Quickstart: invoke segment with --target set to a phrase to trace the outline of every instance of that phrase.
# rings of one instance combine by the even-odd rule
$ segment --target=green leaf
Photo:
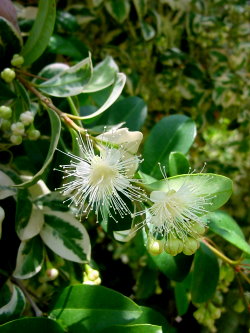
[[[95,92],[104,89],[114,83],[118,71],[118,67],[112,57],[108,56],[102,61],[93,68],[93,73],[89,81],[85,87],[84,88],[82,92],[86,93]]]
[[[183,280],[187,275],[189,273],[192,262],[192,256],[188,257],[182,254],[180,254],[174,257],[169,254],[165,252],[164,252],[159,255],[155,256],[150,256],[152,260],[158,269],[165,275],[172,280],[179,282]]]
[[[91,114],[83,117],[82,118],[85,122],[92,121],[98,116],[111,106],[117,99],[120,95],[122,91],[126,81],[126,76],[122,73],[118,73],[117,72],[116,77],[114,84],[112,85],[112,89],[106,101],[105,102],[98,110]]]
[[[1,181],[0,190],[0,200],[2,200],[10,196],[12,196],[17,192],[11,187],[15,184],[14,183],[11,177],[5,172],[4,171],[6,170],[2,169],[4,170],[0,170],[0,177]]]
[[[8,282],[3,285],[0,291],[0,323],[4,323],[5,321],[14,319],[20,315],[21,315],[24,309],[25,305],[25,298],[22,292],[19,288],[8,281]],[[1,333],[1,328],[0,331]]]
[[[92,63],[90,55],[89,57],[83,60],[75,65],[71,67],[66,69],[53,77],[37,86],[39,90],[51,96],[60,97],[65,97],[74,96],[80,94],[83,90],[85,86],[89,81],[91,77],[92,73]]]
[[[187,296],[187,292],[184,283],[176,283],[174,288],[175,300],[178,313],[179,316],[183,316],[187,311],[189,306],[189,301]]]
[[[14,92],[10,89],[8,84],[5,83],[0,81],[0,103],[3,104],[7,101],[11,99],[14,99],[16,96]]]
[[[13,274],[14,277],[20,279],[27,279],[37,274],[41,270],[43,262],[44,256],[44,249],[43,244],[39,236],[37,236],[29,240],[21,242],[18,252],[15,270]]]
[[[148,190],[166,191],[167,193],[170,189],[173,190],[178,191],[184,183],[192,185],[196,188],[196,196],[201,196],[209,198],[209,205],[204,206],[207,211],[213,211],[219,208],[227,202],[231,195],[232,191],[232,181],[228,178],[220,175],[212,174],[201,174],[194,174],[182,175],[171,177],[166,180],[161,180],[151,184],[147,185]]]
[[[0,326],[0,333],[11,333],[15,332],[36,333],[42,333],[46,332],[51,333],[63,333],[65,332],[60,325],[53,320],[46,318],[21,318],[5,324]]]
[[[156,284],[158,272],[154,269],[150,269],[149,267],[145,266],[140,272],[140,274],[137,281],[136,295],[136,299],[146,299],[153,295],[155,292],[156,288]]]
[[[32,210],[32,203],[29,197],[29,192],[25,189],[19,189],[17,195],[17,202],[15,220],[15,226],[16,232],[19,238],[22,240],[23,238],[24,231],[26,228],[30,219]]]
[[[77,220],[72,216],[72,213],[56,211],[53,211],[45,207],[44,212],[44,218],[45,222],[41,231],[40,234],[43,241],[50,249],[60,256],[68,260],[81,263],[86,261],[90,259],[90,252],[91,250],[89,237],[87,232],[83,225]]]
[[[142,19],[147,12],[147,0],[133,0],[133,3],[136,9],[138,17],[140,18],[138,19]]]
[[[143,153],[144,162],[143,162],[141,167],[143,172],[152,176],[156,178],[163,178],[159,167],[159,163],[166,166],[167,172],[168,170],[169,156],[172,151],[179,152],[186,154],[191,146],[194,140],[196,133],[196,127],[194,121],[188,117],[183,115],[174,115],[167,117],[165,117],[158,122],[153,128],[150,134],[145,143]]]
[[[156,31],[155,33],[155,29],[151,26],[153,25],[151,25],[146,22],[142,21],[141,23],[141,27],[142,35],[145,41],[148,41],[155,37]]]
[[[105,4],[106,8],[109,13],[114,19],[120,23],[121,23],[128,17],[130,9],[130,2],[129,4],[128,0],[109,0],[105,2]]]
[[[135,96],[133,97],[128,97],[118,101],[111,106],[98,120],[98,124],[113,125],[120,123],[125,122],[124,127],[128,127],[132,131],[140,130],[146,118],[147,114],[147,106],[145,102],[140,98]]]
[[[218,260],[215,254],[202,242],[200,248],[195,252],[194,266],[191,283],[191,291],[192,301],[195,303],[200,303],[208,301],[213,295],[216,289],[219,277],[219,267]]]
[[[161,333],[163,332],[161,327],[159,326],[152,325],[148,324],[136,324],[134,325],[128,325],[124,326],[120,325],[110,327],[100,332],[102,333]]]
[[[141,316],[132,323],[135,324],[149,324],[162,326],[162,329],[164,333],[166,332],[166,333],[170,331],[168,331],[169,325],[165,317],[160,313],[150,307],[142,306],[140,308],[143,312]]]
[[[50,317],[62,323],[67,327],[69,332],[72,333],[93,332],[97,333],[110,326],[126,324],[138,318],[142,313],[139,306],[135,304],[132,300],[113,290],[100,286],[80,285],[76,285],[65,288],[60,294],[55,305],[50,313]]]
[[[208,225],[210,229],[211,230],[241,250],[250,255],[250,246],[246,241],[244,235],[242,231],[235,220],[230,216],[226,213],[221,211],[215,211],[217,212],[209,213],[206,217],[207,222],[208,220]]]
[[[179,152],[171,152],[169,156],[169,175],[170,177],[181,174],[187,174],[189,171],[189,163],[185,155]]]
[[[55,0],[40,0],[39,2],[38,13],[35,21],[29,34],[29,36],[22,50],[21,54],[24,58],[24,65],[29,65],[39,58],[45,50],[49,42],[50,37],[53,33],[56,14],[56,5]]]
[[[48,153],[43,166],[34,176],[31,180],[28,181],[21,184],[16,185],[16,187],[28,187],[34,184],[40,179],[41,179],[53,158],[54,153],[56,149],[60,136],[61,126],[61,122],[59,116],[53,111],[49,109],[48,108],[48,113],[50,118],[51,130],[51,137],[49,149]]]

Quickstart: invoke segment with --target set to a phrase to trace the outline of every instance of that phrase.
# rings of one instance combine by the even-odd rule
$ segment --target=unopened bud
[[[14,54],[14,55],[11,61],[11,65],[16,67],[20,67],[24,62],[24,58],[18,54]]]
[[[180,253],[182,252],[183,248],[183,241],[177,238],[171,237],[169,237],[166,243],[164,248],[166,252],[173,256],[175,256]]]
[[[55,268],[50,268],[52,269],[47,269],[46,272],[46,274],[50,280],[54,280],[58,277],[59,273],[59,271]]]
[[[193,238],[189,237],[188,236],[184,243],[183,249],[183,253],[186,255],[190,255],[194,254],[199,247],[200,245],[199,241]]]
[[[1,77],[4,81],[8,83],[12,82],[15,77],[16,76],[14,71],[13,70],[9,68],[5,68],[1,73]]]
[[[164,246],[163,241],[159,240],[155,240],[154,238],[150,238],[149,236],[147,247],[149,253],[154,256],[161,254],[163,251]]]
[[[10,138],[10,140],[13,144],[18,145],[22,143],[22,136],[18,135],[11,135]]]
[[[3,120],[1,124],[1,128],[3,131],[7,131],[10,130],[11,124],[12,123],[8,120]]]
[[[204,225],[200,223],[194,222],[192,225],[192,230],[195,235],[198,235],[196,234],[200,235],[200,236],[204,234],[206,230],[205,225]]]
[[[99,278],[99,272],[98,271],[93,269],[94,270],[92,270],[88,272],[88,276],[89,280],[94,281],[98,278]]]
[[[22,113],[21,112],[20,118],[21,122],[26,126],[31,124],[34,120],[34,116],[32,112],[30,111],[26,111]]]
[[[2,105],[0,108],[0,117],[7,120],[7,119],[11,118],[12,114],[12,109],[10,107]]]
[[[12,133],[15,135],[23,135],[25,131],[24,126],[22,122],[15,122],[17,123],[13,123],[11,126]]]
[[[27,133],[29,139],[32,140],[37,140],[40,136],[40,131],[35,129],[31,129],[33,130],[29,130]]]

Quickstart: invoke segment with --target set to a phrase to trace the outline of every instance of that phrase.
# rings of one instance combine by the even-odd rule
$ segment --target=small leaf
[[[15,270],[13,274],[14,277],[20,279],[27,279],[37,274],[41,270],[43,262],[44,256],[44,249],[43,244],[39,236],[37,236],[29,240],[21,242],[18,252],[16,266]]]
[[[185,155],[179,152],[171,152],[169,156],[169,176],[171,177],[177,175],[183,174],[187,174],[189,171],[189,163]]]
[[[217,212],[210,213],[205,217],[208,222],[208,225],[210,229],[211,230],[241,250],[250,255],[250,246],[246,241],[244,235],[242,231],[234,219],[226,213],[221,211],[215,211]]]
[[[60,136],[61,126],[61,122],[59,116],[53,111],[49,109],[48,108],[48,113],[50,118],[51,130],[51,137],[49,149],[48,153],[43,166],[34,176],[32,179],[28,181],[21,184],[15,185],[17,187],[25,187],[25,188],[35,184],[38,180],[42,178],[43,175],[46,171],[49,165],[53,158],[54,153],[56,149]]]
[[[20,315],[21,315],[24,309],[25,305],[25,298],[21,290],[10,282],[8,282],[2,286],[0,294],[0,323],[4,323],[6,321],[14,319]],[[0,330],[1,332],[1,327]]]
[[[27,240],[39,234],[41,229],[44,222],[44,219],[42,211],[34,205],[32,205],[32,210],[30,215],[27,215],[28,219],[26,223],[22,223],[18,222],[18,227],[17,232],[19,237],[21,241]],[[27,202],[23,203],[23,199],[21,203],[17,208],[19,212],[19,207],[24,214],[27,213]],[[28,201],[28,198],[24,200]],[[23,208],[26,207],[26,209]]]
[[[65,332],[60,325],[53,320],[46,318],[21,318],[5,324],[0,326],[0,332],[3,333],[23,332],[28,333],[42,333],[46,332],[51,333],[65,333]]]
[[[142,35],[145,41],[148,41],[155,37],[155,33],[156,35],[155,29],[151,26],[153,25],[151,25],[146,22],[142,21],[141,24]]]
[[[140,18],[138,19],[142,19],[147,12],[147,0],[133,0],[133,3],[136,9],[138,17]]]
[[[86,261],[90,259],[90,242],[88,234],[83,225],[77,220],[73,217],[71,213],[57,211],[53,211],[45,207],[44,212],[44,216],[45,222],[42,229],[40,234],[43,241],[50,249],[60,256],[68,260],[81,263]]]
[[[214,253],[202,242],[200,247],[195,254],[194,265],[193,274],[192,272],[191,289],[192,301],[196,303],[200,303],[208,301],[213,295],[216,289],[219,277],[219,267],[218,260]]]
[[[135,304],[132,300],[113,290],[100,286],[80,285],[76,285],[65,288],[60,294],[55,305],[50,313],[51,318],[61,322],[73,333],[92,332],[98,333],[109,326],[126,324],[133,321],[140,316],[142,312],[139,306]]]
[[[55,20],[56,16],[56,5],[55,0],[40,0],[39,2],[38,13],[36,19],[30,32],[27,40],[22,50],[21,54],[24,58],[24,64],[29,65],[39,58],[45,50],[49,42],[50,37],[53,33]]]
[[[166,166],[167,172],[168,170],[169,156],[172,151],[179,152],[186,154],[191,146],[194,140],[196,133],[196,127],[194,121],[188,117],[183,115],[172,115],[162,119],[155,125],[145,143],[143,153],[144,162],[142,164],[142,171],[147,174],[158,179],[163,177],[162,176],[159,166],[159,163]]]
[[[115,82],[114,83],[112,86],[112,89],[106,101],[105,102],[98,110],[91,114],[87,116],[82,117],[83,120],[85,120],[85,122],[90,121],[88,122],[92,121],[98,116],[111,106],[117,99],[120,95],[122,91],[126,81],[126,76],[122,73],[117,73]]]
[[[130,2],[129,4],[128,0],[109,0],[105,2],[105,4],[106,8],[109,13],[114,19],[120,23],[121,23],[128,17],[130,9]]]
[[[189,302],[186,289],[184,283],[176,283],[174,288],[175,300],[178,313],[179,316],[183,316],[187,311],[189,306]]]
[[[38,89],[47,94],[51,96],[60,97],[65,97],[74,96],[80,94],[83,90],[85,86],[89,81],[91,77],[92,73],[92,63],[90,55],[89,57],[85,59],[73,66],[62,71],[58,74],[46,81],[37,86]]]
[[[15,194],[16,192],[12,189],[11,188],[14,184],[13,180],[4,172],[0,170],[0,200],[2,200],[6,198]]]

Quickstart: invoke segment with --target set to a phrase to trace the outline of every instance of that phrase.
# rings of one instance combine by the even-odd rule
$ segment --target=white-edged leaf
[[[14,189],[13,191],[11,188],[11,186],[15,185],[11,178],[5,173],[4,172],[0,170],[0,200],[2,200],[6,198],[15,194],[16,193]]]
[[[63,71],[37,86],[39,90],[51,96],[58,97],[66,97],[73,96],[77,95],[82,92],[85,86],[89,81],[91,77],[92,73],[92,65],[91,56],[85,59],[73,66]]]
[[[44,256],[44,247],[42,242],[39,236],[38,236],[29,240],[21,242],[20,246],[19,246],[17,258],[16,265],[13,275],[15,278],[22,279],[27,279],[37,274],[41,270],[43,262]]]
[[[2,223],[5,217],[5,213],[4,209],[0,206],[0,238],[1,240],[2,232]]]
[[[27,240],[39,234],[43,225],[44,221],[44,217],[42,211],[34,205],[32,205],[32,209],[30,217],[27,224],[22,228],[19,229],[18,235],[21,241]]]
[[[70,213],[67,212],[53,211],[47,208],[44,208],[44,218],[45,222],[41,231],[40,234],[43,241],[50,249],[60,256],[68,260],[81,263],[86,261],[90,259],[90,252],[91,250],[89,237],[87,232],[83,225]]]
[[[9,320],[13,319],[18,316],[21,315],[24,309],[25,305],[25,298],[22,292],[18,287],[14,285],[9,281],[1,288],[0,299],[0,323]]]
[[[122,91],[126,81],[126,77],[125,74],[121,73],[117,73],[116,76],[115,83],[114,81],[113,87],[109,96],[106,101],[100,108],[90,115],[82,117],[82,119],[86,120],[90,119],[89,120],[94,118],[98,116],[112,105],[117,99],[120,95]]]

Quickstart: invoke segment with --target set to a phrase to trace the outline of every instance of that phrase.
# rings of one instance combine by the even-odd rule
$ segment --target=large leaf
[[[166,180],[163,180],[147,185],[148,190],[166,191],[173,190],[178,191],[184,183],[188,185],[189,184],[195,188],[196,188],[195,195],[200,196],[207,197],[209,200],[209,204],[204,206],[207,211],[213,211],[217,209],[227,202],[232,192],[232,182],[229,178],[222,176],[214,174],[199,174],[193,174],[183,175],[171,177]]]
[[[219,211],[215,211],[217,212],[209,213],[206,217],[210,230],[211,230],[241,250],[250,255],[250,246],[246,241],[244,235],[242,231],[234,219],[225,212]]]
[[[166,117],[162,119],[155,125],[145,143],[143,153],[144,162],[143,162],[141,167],[142,171],[156,178],[163,178],[159,167],[159,163],[166,166],[168,172],[169,154],[174,151],[179,152],[186,154],[193,143],[196,133],[196,129],[194,121],[188,117],[183,115],[171,115],[173,116]]]
[[[35,333],[45,333],[43,332],[52,333],[63,333],[65,332],[60,325],[53,320],[46,318],[21,318],[5,324],[0,326],[0,333],[12,333],[16,332]]]
[[[15,220],[15,226],[16,232],[19,237],[22,241],[24,232],[28,225],[31,216],[32,208],[32,203],[29,197],[29,193],[28,193],[27,189],[19,189],[17,195],[17,202]]]
[[[18,252],[15,271],[14,270],[13,276],[19,279],[27,279],[37,274],[41,270],[44,257],[44,249],[43,244],[39,236],[37,236],[27,241],[23,241],[20,245]]]
[[[101,333],[161,333],[163,332],[161,327],[159,326],[148,324],[135,324],[133,325],[128,325],[124,326],[120,325],[116,325],[108,328],[101,331]]]
[[[25,298],[21,290],[10,282],[8,282],[1,288],[0,297],[0,323],[4,323],[5,321],[14,319],[22,314],[23,311],[25,306]]]
[[[112,57],[108,56],[102,62],[98,64],[94,67],[92,76],[90,80],[84,88],[82,92],[86,93],[95,92],[104,89],[114,83],[116,76],[117,71],[118,73],[118,67],[114,61]]]
[[[117,73],[116,76],[115,80],[110,93],[107,99],[103,105],[97,110],[93,113],[89,115],[82,117],[82,118],[85,122],[90,121],[88,122],[92,121],[98,116],[110,107],[117,99],[120,95],[122,91],[126,81],[126,76],[122,73]]]
[[[191,291],[192,301],[195,303],[200,303],[208,301],[213,295],[216,289],[219,277],[219,267],[218,260],[215,254],[202,242],[201,245],[195,255],[194,263],[194,267],[192,275],[191,287]]]
[[[42,177],[49,165],[52,160],[55,151],[60,137],[61,126],[61,122],[59,116],[53,111],[49,109],[48,108],[48,113],[50,118],[51,130],[51,136],[49,150],[43,166],[34,176],[31,180],[28,181],[21,184],[15,185],[18,187],[28,187],[34,184],[40,179],[42,178]]]
[[[135,324],[149,324],[158,325],[162,327],[162,331],[167,333],[169,332],[168,330],[170,327],[165,317],[161,314],[155,310],[151,308],[145,306],[141,306],[140,308],[143,312],[141,316],[132,323]]]
[[[49,42],[50,37],[54,29],[54,26],[56,14],[56,4],[55,0],[40,0],[39,2],[38,13],[35,21],[31,30],[28,38],[22,50],[21,54],[24,58],[24,64],[29,65],[39,58],[45,50]]]
[[[72,214],[67,212],[53,211],[45,207],[44,212],[44,218],[45,222],[42,229],[40,234],[42,239],[47,246],[53,251],[59,255],[64,258],[72,261],[81,263],[86,261],[90,259],[90,242],[88,234],[83,225],[79,221],[74,218]]]
[[[47,80],[36,87],[41,91],[49,95],[57,97],[66,97],[73,96],[77,95],[82,92],[85,86],[89,81],[91,77],[92,73],[92,63],[90,55],[89,57],[85,59],[73,66],[64,70],[59,72],[60,73]]]
[[[186,277],[190,270],[190,269],[192,262],[192,256],[188,257],[182,254],[180,254],[174,257],[169,254],[165,252],[162,253],[156,256],[150,256],[152,260],[154,263],[162,273],[172,280],[180,282],[181,281]]]
[[[100,332],[104,329],[111,326],[126,324],[134,320],[140,316],[142,312],[139,307],[130,299],[115,291],[101,286],[79,285],[75,285],[66,288],[61,292],[55,305],[50,313],[50,317],[59,321],[68,328],[68,333]]]
[[[133,131],[140,130],[146,118],[147,114],[147,106],[141,98],[133,96],[135,97],[128,97],[118,101],[111,106],[98,120],[98,124],[112,125],[116,125],[116,124],[125,122],[124,126],[128,128]]]
[[[175,284],[174,290],[176,306],[178,313],[179,316],[183,316],[187,311],[189,306],[189,300],[187,295],[187,291],[185,287],[185,281],[178,283]]]
[[[179,152],[171,152],[169,156],[169,176],[173,176],[181,174],[187,174],[189,171],[189,163],[185,155]]]

